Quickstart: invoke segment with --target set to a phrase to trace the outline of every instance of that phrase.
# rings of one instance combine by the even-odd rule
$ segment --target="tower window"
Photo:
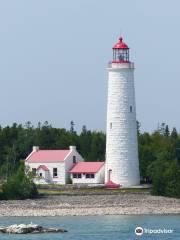
[[[130,113],[132,113],[132,106],[130,106]]]
[[[110,129],[112,129],[112,121],[110,124]]]

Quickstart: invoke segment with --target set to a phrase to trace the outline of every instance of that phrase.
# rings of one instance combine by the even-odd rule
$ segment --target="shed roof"
[[[79,162],[68,172],[71,173],[97,173],[101,168],[104,164],[104,162]]]

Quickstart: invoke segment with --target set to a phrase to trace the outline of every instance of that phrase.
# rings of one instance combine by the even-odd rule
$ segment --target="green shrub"
[[[37,196],[38,193],[37,190],[36,186],[33,181],[33,176],[32,172],[28,171],[29,170],[25,168],[24,164],[21,164],[16,173],[12,176],[8,178],[7,182],[3,184],[2,189],[4,199],[8,200],[23,199],[33,198]]]
[[[152,173],[153,186],[152,189],[152,194],[157,195],[173,197],[180,198],[180,168],[177,160],[174,160],[170,162],[170,163],[166,161],[158,161],[153,164],[154,165],[152,169],[151,167]]]
[[[180,198],[180,168],[177,160],[173,160],[169,167],[169,168],[166,169],[163,175],[164,175],[165,183],[165,195],[168,196]]]

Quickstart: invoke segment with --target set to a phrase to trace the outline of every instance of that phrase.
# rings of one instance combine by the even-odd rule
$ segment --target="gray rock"
[[[67,230],[59,228],[44,228],[41,226],[34,224],[30,223],[32,224],[22,224],[16,225],[18,224],[7,226],[9,227],[0,227],[0,233],[16,234],[20,234],[37,233],[56,233],[60,232],[62,233],[67,232]]]

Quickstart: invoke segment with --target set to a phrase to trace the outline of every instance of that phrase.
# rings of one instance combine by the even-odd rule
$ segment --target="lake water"
[[[67,240],[118,240],[151,239],[157,239],[180,240],[180,215],[151,215],[129,216],[124,216],[94,216],[54,217],[6,217],[0,218],[0,225],[6,226],[12,224],[24,223],[28,223],[32,222],[43,226],[50,227],[58,227],[67,229],[69,231],[66,233],[53,233],[39,234],[17,235],[10,235],[0,234],[0,240],[24,240],[22,239],[31,240],[62,240],[60,239]],[[150,233],[145,233],[140,236],[136,236],[134,231],[137,226],[148,229],[172,229],[173,233],[160,234]]]

